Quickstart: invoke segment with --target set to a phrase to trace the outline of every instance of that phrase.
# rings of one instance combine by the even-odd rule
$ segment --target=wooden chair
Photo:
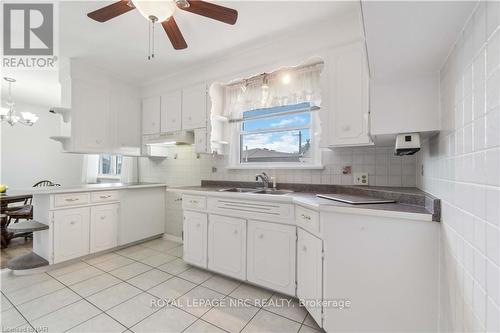
[[[18,206],[12,207],[8,207],[5,212],[8,218],[7,227],[13,219],[15,221],[12,223],[17,223],[21,220],[33,220],[33,213],[32,198],[30,198],[25,200],[23,204]],[[61,184],[54,183],[48,180],[43,180],[34,184],[33,187],[59,186]],[[24,237],[26,239],[33,234],[30,232],[28,233],[21,233],[13,235],[11,238],[20,237]]]

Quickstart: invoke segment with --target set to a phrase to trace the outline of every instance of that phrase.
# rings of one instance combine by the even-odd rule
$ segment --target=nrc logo
[[[17,56],[32,55],[36,56],[53,55],[54,51],[54,17],[53,4],[10,3],[3,5],[3,25],[4,55],[13,56]]]

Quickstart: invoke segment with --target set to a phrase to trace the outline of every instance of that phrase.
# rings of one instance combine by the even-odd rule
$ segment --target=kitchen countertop
[[[327,211],[351,213],[355,212],[364,215],[372,215],[428,221],[433,221],[433,212],[429,211],[425,206],[407,204],[399,202],[394,203],[354,205],[316,197],[316,193],[308,192],[294,192],[282,195],[262,194],[227,192],[219,192],[220,189],[231,187],[232,186],[187,186],[183,187],[178,187],[168,188],[167,191],[189,194],[198,195],[202,194],[221,197],[229,197],[236,199],[262,200],[275,202],[288,203],[292,203],[322,211]],[[411,189],[406,188],[400,192],[413,193]],[[384,188],[384,190],[389,190],[389,188]],[[370,190],[375,189],[372,186]]]
[[[9,190],[8,193],[26,193],[34,195],[49,194],[71,193],[113,190],[131,189],[138,188],[167,187],[167,184],[158,183],[136,182],[131,183],[109,183],[89,184],[85,184],[70,186],[60,186],[42,187],[38,187],[22,189],[17,189]]]

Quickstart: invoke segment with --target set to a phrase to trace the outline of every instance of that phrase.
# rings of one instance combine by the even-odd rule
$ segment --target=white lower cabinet
[[[315,300],[323,300],[322,286],[323,280],[323,262],[322,253],[323,249],[322,240],[299,228],[298,227],[297,256],[297,298],[308,301]],[[305,302],[306,308],[317,323],[322,327],[322,308],[319,306],[317,307]]]
[[[90,210],[89,206],[84,208],[76,208],[53,211],[53,249],[54,263],[60,262],[83,256],[89,253],[89,236]]]
[[[198,212],[184,211],[183,230],[183,260],[191,264],[206,268],[207,266],[207,214]]]
[[[109,204],[107,205],[102,205],[91,207],[90,232],[90,252],[92,253],[102,251],[117,246],[118,236],[118,216],[119,204]]]
[[[209,215],[208,236],[208,268],[221,273],[235,278],[242,279],[246,279],[246,220],[238,218],[222,216],[211,214]]]
[[[247,279],[251,282],[282,293],[290,295],[295,295],[295,274],[296,230],[295,226],[249,220],[248,225]]]

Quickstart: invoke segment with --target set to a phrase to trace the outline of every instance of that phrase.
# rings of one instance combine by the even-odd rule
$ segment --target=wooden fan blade
[[[173,46],[175,50],[183,49],[187,48],[187,45],[181,32],[173,16],[168,19],[168,20],[164,21],[161,23],[165,31]]]
[[[129,0],[120,0],[120,1],[104,7],[92,12],[87,14],[88,17],[95,20],[99,22],[105,22],[109,20],[125,13],[136,8],[129,5]]]
[[[180,9],[203,16],[216,20],[229,24],[234,25],[236,22],[238,17],[238,13],[236,10],[222,6],[207,2],[199,0],[186,0],[191,5],[185,8],[179,7]]]

